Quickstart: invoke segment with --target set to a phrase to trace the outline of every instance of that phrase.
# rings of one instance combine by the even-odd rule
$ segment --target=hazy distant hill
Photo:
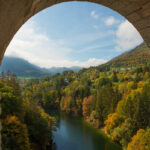
[[[46,75],[48,74],[40,70],[40,68],[34,65],[23,59],[19,58],[11,57],[7,57],[5,56],[2,62],[2,64],[0,68],[0,72],[1,71],[7,72],[9,70],[13,73],[14,73],[18,76],[33,77],[41,77]]]
[[[62,73],[62,72],[67,70],[71,70],[75,72],[79,71],[82,68],[80,67],[73,67],[69,68],[63,67],[53,67],[48,69],[44,68],[41,68],[35,65],[34,65],[23,59],[14,57],[7,57],[5,56],[2,62],[2,64],[0,68],[0,72],[2,71],[7,72],[9,69],[13,74],[14,72],[17,76],[30,77],[41,77],[49,74]]]
[[[111,70],[109,69],[115,67],[122,68],[128,68],[138,66],[136,65],[150,64],[150,47],[149,49],[145,43],[142,44],[133,49],[129,51],[124,53],[121,55],[117,57],[116,57],[105,64],[101,65],[97,67],[98,69],[103,71],[104,70]]]
[[[65,67],[53,67],[48,69],[44,68],[43,67],[42,71],[52,74],[61,73],[68,70],[73,70],[71,71],[77,72],[81,70],[83,68],[76,66],[72,66],[74,67],[67,67],[69,68]]]

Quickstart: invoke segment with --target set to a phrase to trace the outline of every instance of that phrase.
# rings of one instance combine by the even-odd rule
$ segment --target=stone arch
[[[64,2],[71,1],[73,0],[0,0],[0,64],[6,49],[15,34],[24,23],[31,17],[40,11],[46,8],[59,3]],[[86,0],[86,1],[95,3],[103,5],[116,11],[119,13],[131,22],[139,32],[149,47],[150,47],[150,1],[148,0]]]

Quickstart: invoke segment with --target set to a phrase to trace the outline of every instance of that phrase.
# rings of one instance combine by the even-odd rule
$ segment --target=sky
[[[118,13],[108,8],[101,5],[96,4],[87,2],[67,2],[55,5],[44,10],[34,16],[25,23],[16,34],[8,47],[6,51],[5,56],[10,56],[23,58],[36,65],[47,68],[54,67],[65,67],[78,66],[85,67],[96,66],[100,64],[104,63],[121,54],[126,51],[130,50],[143,42],[142,38],[138,32],[131,23]]]

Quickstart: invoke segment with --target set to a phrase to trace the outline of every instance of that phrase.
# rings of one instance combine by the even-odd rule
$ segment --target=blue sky
[[[92,3],[86,2],[68,2],[55,5],[42,11],[33,17],[26,23],[22,27],[15,36],[8,48],[5,55],[10,56],[15,56],[23,58],[34,64],[44,67],[60,66],[60,67],[64,66],[68,67],[73,66],[80,66],[84,67],[95,66],[105,62],[122,53],[133,48],[143,42],[142,38],[135,28],[123,17],[116,12],[110,9],[103,6]]]

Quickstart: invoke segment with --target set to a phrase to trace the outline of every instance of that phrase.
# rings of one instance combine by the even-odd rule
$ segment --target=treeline
[[[7,75],[2,72],[0,80],[0,103],[2,112],[1,115],[2,131],[1,129],[2,141],[2,149],[5,150],[45,150],[50,147],[51,147],[52,138],[52,134],[51,130],[52,126],[53,118],[48,115],[41,106],[34,102],[29,99],[24,98],[22,95],[22,91],[18,83],[18,80],[15,74],[11,74],[8,70]]]
[[[33,79],[28,82],[24,87],[23,94],[24,99],[28,99],[29,101],[33,101],[45,109],[57,108],[70,114],[83,116],[90,124],[96,127],[105,129],[105,133],[114,141],[122,145],[124,149],[131,150],[150,150],[150,84],[150,67],[145,65],[146,66],[137,67],[133,69],[128,70],[110,71],[100,72],[97,68],[93,67],[87,69],[83,69],[77,73],[70,71],[66,71],[61,74],[57,74],[53,76],[48,76],[44,78],[40,79]]]

